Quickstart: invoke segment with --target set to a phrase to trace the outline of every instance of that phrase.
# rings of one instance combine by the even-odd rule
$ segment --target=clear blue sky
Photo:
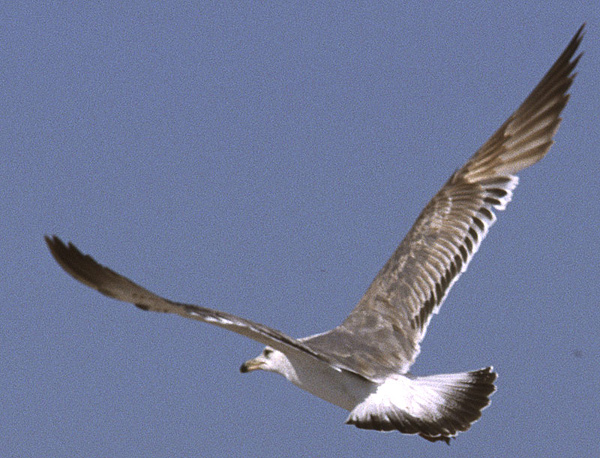
[[[459,2],[387,2],[378,5],[341,2],[313,6],[260,2],[162,2],[150,7],[147,2],[54,2],[50,5],[23,1],[4,4],[0,34],[1,152],[0,296],[0,456],[100,457],[245,456],[599,456],[600,275],[600,169],[599,165],[600,9],[592,2],[496,2],[480,6]],[[209,325],[141,311],[102,296],[72,280],[54,263],[43,242],[43,234],[58,234],[102,262],[166,297],[224,310],[261,322],[300,337],[336,326],[354,306],[429,199],[525,98],[585,20],[588,24],[579,71],[554,147],[542,162],[523,172],[515,195],[430,327],[414,370],[418,374],[465,371],[493,365],[500,375],[497,391],[483,418],[449,447],[409,436],[362,431],[343,424],[347,414],[269,373],[239,374],[239,365],[262,350],[259,344]]]

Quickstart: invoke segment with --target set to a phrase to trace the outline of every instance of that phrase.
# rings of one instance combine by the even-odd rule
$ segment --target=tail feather
[[[436,375],[414,379],[421,385],[430,389],[437,390],[445,401],[438,409],[443,414],[438,423],[442,428],[442,432],[434,435],[420,434],[424,438],[431,441],[443,440],[449,443],[449,438],[454,436],[459,432],[468,430],[472,424],[480,418],[482,410],[490,404],[489,396],[495,391],[494,382],[498,375],[489,367],[476,371],[460,374]]]
[[[481,412],[490,402],[489,397],[495,390],[494,382],[498,375],[489,367],[481,370],[454,374],[445,374],[422,377],[400,376],[389,379],[380,385],[378,389],[353,409],[346,422],[360,428],[384,431],[397,430],[407,434],[417,434],[430,441],[445,441],[446,443],[460,432],[467,431],[473,423],[481,417]]]

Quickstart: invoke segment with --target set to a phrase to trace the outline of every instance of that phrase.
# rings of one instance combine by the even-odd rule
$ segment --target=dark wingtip
[[[103,277],[108,273],[115,273],[97,263],[91,256],[83,254],[74,244],[70,242],[66,245],[57,235],[43,237],[53,257],[62,269],[74,278],[84,284],[99,291],[103,294],[114,297],[102,289],[102,283]]]
[[[58,236],[54,235],[50,236],[46,235],[45,234],[44,239],[50,252],[59,265],[65,268],[64,259],[65,255],[69,250],[73,250],[78,251],[72,244],[66,245]]]
[[[55,235],[50,236],[46,235],[44,235],[44,239],[50,251],[53,252],[53,248],[55,244],[59,243],[63,242]]]
[[[577,31],[576,33],[571,40],[567,47],[567,49],[573,49],[573,53],[576,51],[584,37],[586,32],[585,27],[586,27],[586,23],[584,22]],[[583,50],[576,56],[576,61],[578,61],[583,54]]]
[[[75,268],[83,260],[90,260],[95,264],[91,257],[85,255],[72,243],[65,244],[57,235],[49,236],[45,235],[44,238],[49,249],[53,257],[62,268],[77,278],[77,272]]]

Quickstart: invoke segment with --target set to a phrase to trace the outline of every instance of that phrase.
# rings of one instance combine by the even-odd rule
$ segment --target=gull
[[[297,339],[264,325],[210,308],[171,301],[155,294],[85,255],[71,243],[66,244],[56,236],[44,238],[57,263],[75,279],[109,297],[133,304],[142,310],[169,313],[215,325],[250,338],[266,346],[260,355],[245,362],[240,369],[242,373],[260,370],[278,373],[300,388],[349,412],[346,423],[365,429],[416,434],[432,442],[443,441],[447,443],[460,432],[467,431],[489,404],[497,375],[491,366],[475,371],[424,376],[413,375],[409,371],[418,354],[432,315],[437,313],[454,283],[465,270],[496,218],[495,211],[504,210],[518,183],[517,172],[537,162],[548,152],[561,120],[560,115],[569,98],[568,91],[575,76],[574,69],[581,56],[575,53],[583,37],[583,25],[557,60],[524,102],[465,164],[454,173],[421,213],[407,235],[377,275],[358,304],[340,325],[326,332]]]

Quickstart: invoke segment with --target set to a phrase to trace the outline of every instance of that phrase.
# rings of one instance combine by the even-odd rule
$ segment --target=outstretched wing
[[[91,256],[82,254],[71,242],[67,246],[57,236],[49,237],[45,236],[45,240],[53,256],[60,266],[75,279],[109,297],[122,301],[131,303],[143,310],[175,314],[215,325],[237,333],[288,354],[296,352],[300,352],[307,357],[311,357],[340,369],[346,369],[342,366],[338,366],[325,355],[311,349],[299,341],[276,330],[255,322],[241,318],[231,314],[198,306],[174,302],[161,297],[138,285],[129,279],[98,263]]]
[[[329,332],[302,340],[315,349],[337,347],[338,360],[368,376],[386,375],[392,372],[406,372],[417,356],[431,316],[438,311],[453,284],[464,271],[495,219],[494,210],[503,210],[511,198],[518,181],[516,173],[540,160],[548,151],[561,120],[560,115],[568,100],[567,92],[575,75],[573,71],[581,55],[573,57],[582,39],[583,25],[555,63],[524,102],[460,170],[456,172],[426,206],[405,238],[376,277],[357,306],[340,326]]]

